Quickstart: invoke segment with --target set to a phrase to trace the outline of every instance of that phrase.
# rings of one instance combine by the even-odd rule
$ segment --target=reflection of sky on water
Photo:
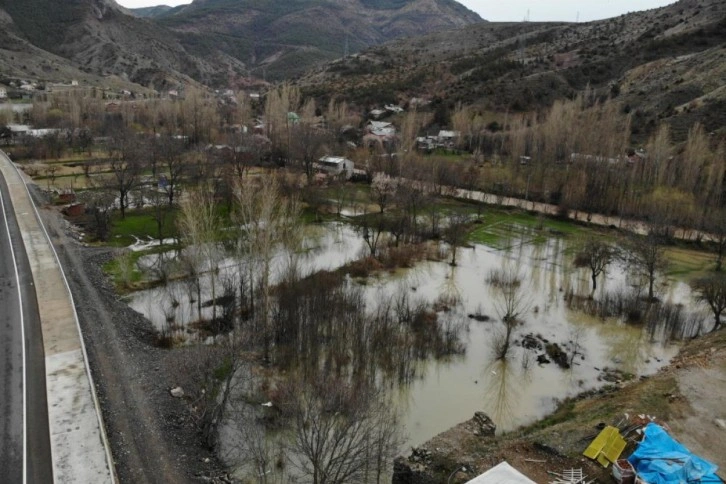
[[[573,268],[569,239],[553,237],[536,244],[531,234],[524,233],[500,245],[506,249],[496,249],[482,245],[460,250],[458,267],[453,268],[445,262],[422,262],[412,269],[370,278],[362,288],[370,310],[392,296],[405,292],[414,300],[457,299],[459,305],[439,317],[464,322],[463,337],[467,353],[441,361],[416,362],[414,366],[419,377],[409,384],[393,390],[401,410],[409,445],[419,445],[437,434],[473,416],[474,412],[482,410],[490,414],[500,431],[508,431],[542,417],[555,409],[558,400],[601,385],[597,378],[601,369],[608,367],[638,374],[654,372],[676,353],[677,346],[652,342],[643,330],[612,320],[605,321],[569,310],[563,297],[568,292],[587,295],[591,292],[589,271]],[[513,334],[513,340],[519,341],[525,335],[531,333],[559,344],[579,345],[586,357],[576,357],[572,370],[563,370],[553,364],[539,366],[535,361],[536,353],[514,345],[506,362],[495,361],[492,340],[505,330],[495,303],[497,295],[486,281],[489,272],[507,267],[520,273],[527,308]],[[346,224],[309,227],[306,242],[307,249],[300,261],[304,274],[323,269],[334,269],[361,256],[365,248],[359,235]],[[131,296],[129,305],[145,314],[160,328],[171,310],[177,323],[197,318],[195,306],[188,303],[190,285],[176,281],[167,288],[139,292]],[[614,263],[599,280],[596,297],[633,282],[620,265]],[[688,285],[673,281],[662,289],[662,299],[688,305],[692,299]],[[236,269],[231,260],[224,263],[220,278],[233,274]],[[286,258],[281,254],[276,257],[273,272],[282,272]],[[479,322],[466,318],[471,313],[488,315],[491,321]],[[170,309],[172,299],[180,302],[176,309]],[[210,296],[205,286],[203,299]]]

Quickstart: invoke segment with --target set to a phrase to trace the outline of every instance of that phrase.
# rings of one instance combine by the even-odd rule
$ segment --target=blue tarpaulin
[[[718,466],[693,454],[684,446],[670,437],[666,431],[655,423],[649,423],[644,430],[645,437],[636,450],[628,459],[635,469],[639,477],[650,484],[722,483],[720,478],[715,475]]]

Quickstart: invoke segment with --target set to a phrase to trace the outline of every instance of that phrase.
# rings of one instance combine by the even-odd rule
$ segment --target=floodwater
[[[407,438],[404,449],[422,444],[437,434],[472,417],[476,411],[485,411],[498,426],[498,432],[507,432],[540,419],[555,409],[559,400],[605,385],[603,369],[616,369],[636,376],[651,374],[666,364],[678,352],[678,344],[653,337],[642,328],[625,324],[615,319],[604,320],[569,309],[564,297],[569,292],[586,296],[590,294],[590,279],[588,270],[573,268],[572,242],[566,237],[549,237],[536,243],[526,231],[496,248],[483,245],[459,249],[457,268],[444,261],[424,261],[412,269],[370,278],[362,285],[369,311],[386,298],[404,291],[412,298],[432,302],[442,298],[459,302],[439,315],[439,319],[461,324],[465,353],[440,360],[428,360],[417,363],[417,378],[394,389],[393,401],[398,403]],[[306,235],[306,250],[301,258],[302,275],[325,269],[334,269],[362,256],[366,251],[360,235],[344,223],[311,227]],[[182,325],[197,318],[196,309],[189,302],[189,286],[183,282],[173,282],[167,287],[138,292],[130,296],[130,306],[143,313],[161,330],[173,310],[173,320]],[[521,296],[519,321],[512,334],[513,345],[505,361],[496,360],[494,342],[505,331],[500,293],[487,277],[496,269],[518,274]],[[563,369],[555,364],[537,364],[536,357],[545,351],[524,348],[519,343],[529,334],[564,347],[571,354],[573,349],[579,350],[570,369]],[[633,286],[637,283],[622,265],[614,264],[599,278],[596,299],[619,288]],[[659,288],[661,300],[692,307],[693,299],[687,284],[677,281],[669,281]],[[221,439],[222,456],[234,453],[235,443]],[[224,261],[219,277],[233,273],[235,267],[231,261]],[[281,272],[285,254],[278,254],[274,271]],[[142,259],[141,264],[153,265],[157,255]],[[488,322],[469,318],[471,314],[489,316]],[[173,299],[180,303],[171,310]]]
[[[298,262],[302,277],[323,270],[333,270],[361,257],[365,250],[364,242],[351,226],[341,223],[306,226],[302,250],[298,255]],[[191,286],[190,281],[173,281],[164,286],[130,294],[128,301],[130,307],[143,314],[161,331],[171,321],[178,327],[184,327],[189,323],[199,319],[196,304],[192,302],[196,297],[196,288]],[[220,269],[217,278],[217,291],[220,291],[224,280],[234,281],[239,268],[233,259],[222,259],[219,264]],[[176,256],[172,253],[147,255],[138,260],[138,265],[145,270],[153,270],[163,258],[169,259]],[[280,252],[274,255],[271,271],[273,284],[279,281],[287,260],[286,254]],[[201,279],[202,293],[202,301],[212,300],[211,291],[210,276],[206,275]],[[212,307],[204,307],[202,311],[202,317],[212,317]],[[137,243],[132,246],[132,250],[143,244]]]
[[[545,243],[536,245],[516,244],[505,251],[479,245],[459,253],[459,265],[453,268],[444,262],[425,262],[398,280],[385,280],[366,287],[371,303],[395,286],[414,288],[416,296],[430,301],[442,296],[456,295],[461,302],[457,308],[441,316],[466,321],[466,355],[445,361],[429,361],[422,364],[422,377],[399,390],[399,398],[409,445],[420,445],[435,435],[471,417],[479,410],[486,412],[498,426],[498,432],[505,432],[535,421],[554,411],[558,401],[604,384],[599,378],[602,368],[614,368],[637,375],[654,373],[677,353],[677,344],[651,340],[644,330],[612,320],[603,320],[569,310],[563,296],[570,289],[586,296],[590,291],[589,273],[573,268],[563,239],[551,238]],[[555,364],[537,364],[536,356],[545,352],[529,350],[515,344],[505,362],[496,360],[493,341],[504,332],[497,292],[487,280],[490,271],[503,269],[517,271],[522,281],[523,305],[526,309],[519,318],[522,323],[515,328],[512,339],[518,342],[527,334],[538,335],[562,347],[578,345],[583,355],[576,355],[571,369],[563,370]],[[664,299],[687,303],[690,295],[687,285],[675,283],[665,288]],[[608,291],[627,279],[623,269],[615,266],[598,291]],[[492,319],[485,322],[468,319],[469,314],[487,315]]]

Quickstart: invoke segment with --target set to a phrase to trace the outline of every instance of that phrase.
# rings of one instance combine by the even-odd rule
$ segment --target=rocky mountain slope
[[[644,134],[662,119],[670,121],[675,136],[681,139],[697,119],[709,130],[725,129],[726,114],[726,3],[718,0],[682,0],[670,6],[590,23],[485,23],[417,38],[395,41],[334,62],[305,76],[300,82],[308,92],[320,96],[330,92],[339,93],[362,106],[381,105],[388,102],[405,102],[413,97],[427,98],[451,108],[458,102],[479,105],[483,111],[498,113],[538,110],[589,86],[604,96],[615,96],[621,98],[625,110],[633,113],[636,135]]]
[[[2,74],[52,80],[56,68],[19,68],[13,65],[14,52],[23,58],[23,64],[44,65],[53,56],[55,64],[64,64],[62,70],[81,71],[89,75],[115,75],[141,85],[163,89],[192,79],[213,86],[228,86],[243,77],[287,78],[302,72],[319,62],[341,57],[347,48],[351,52],[392,39],[480,22],[481,18],[453,0],[287,0],[283,2],[268,0],[196,0],[192,4],[175,8],[154,7],[131,13],[111,0],[0,0],[0,21],[5,27],[1,35],[8,42],[0,47],[0,63],[8,67]]]
[[[207,83],[224,82],[228,71],[241,70],[243,66],[235,59],[218,52],[203,58],[195,56],[186,51],[174,34],[146,20],[137,18],[111,0],[66,0],[59,2],[48,0],[0,0],[0,8],[10,20],[13,35],[45,51],[68,60],[72,66],[87,73],[101,75],[116,75],[144,86],[152,85],[159,88],[185,80],[193,79]]]
[[[202,56],[217,49],[245,63],[252,74],[270,79],[288,78],[307,70],[316,63],[342,57],[347,49],[350,53],[397,38],[410,37],[482,22],[479,16],[453,0],[287,0],[283,2],[267,0],[195,0],[192,4],[173,9],[156,18],[160,24],[180,34],[179,39],[187,49]]]

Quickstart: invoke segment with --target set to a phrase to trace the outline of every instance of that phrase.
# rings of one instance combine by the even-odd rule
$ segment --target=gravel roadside
[[[213,453],[204,447],[184,401],[172,397],[168,390],[175,386],[176,369],[167,363],[169,351],[154,346],[154,332],[149,321],[119,299],[102,270],[103,264],[113,256],[114,249],[86,247],[78,241],[69,224],[55,209],[43,208],[46,199],[37,187],[30,186],[47,230],[59,256],[73,294],[109,439],[120,483],[162,483],[227,482],[228,478]]]

